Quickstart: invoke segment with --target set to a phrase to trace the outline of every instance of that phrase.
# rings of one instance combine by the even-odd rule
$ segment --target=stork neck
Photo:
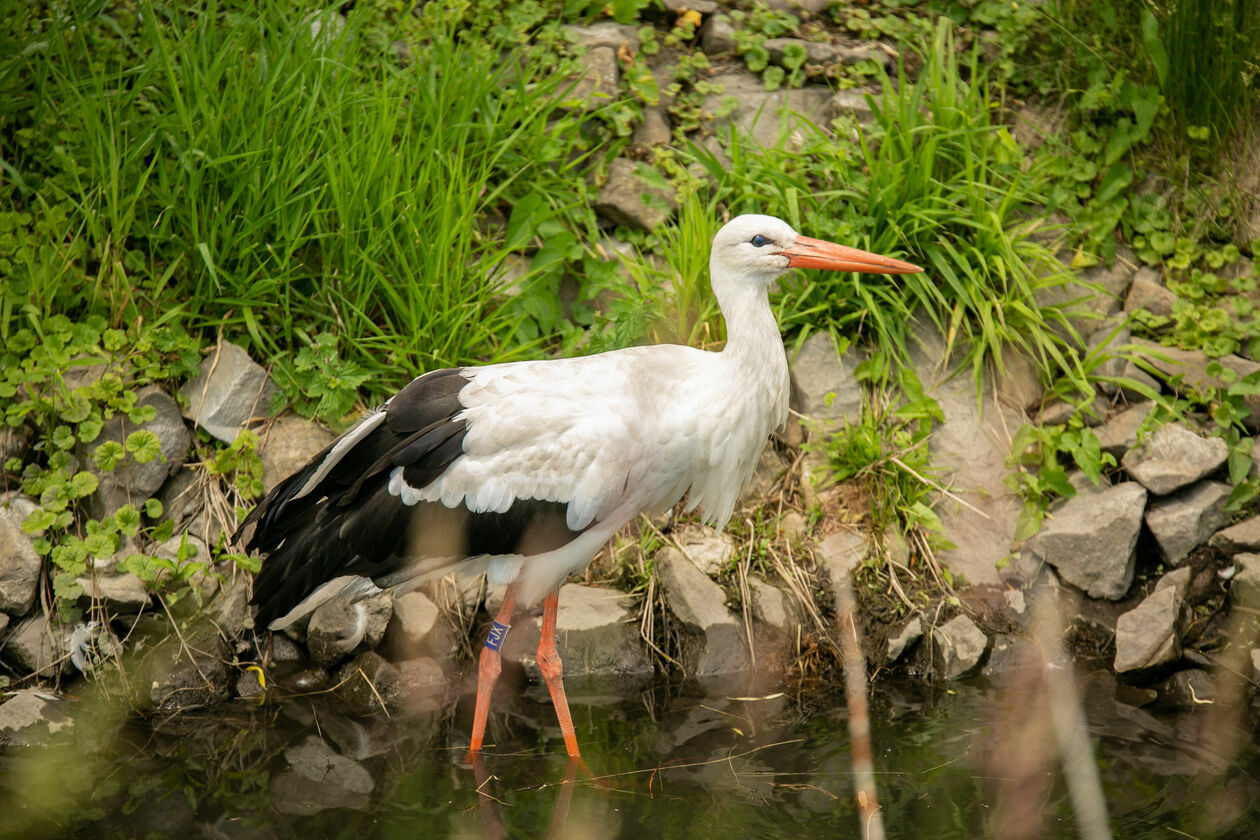
[[[718,302],[726,321],[727,339],[723,355],[738,363],[755,365],[759,367],[765,365],[767,357],[779,358],[784,356],[781,337],[765,288],[758,288],[750,284],[742,284],[734,288],[727,288],[717,292]]]

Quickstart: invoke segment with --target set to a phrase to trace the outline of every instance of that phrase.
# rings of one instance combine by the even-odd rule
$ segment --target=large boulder
[[[327,667],[343,660],[357,651],[374,649],[384,636],[393,613],[392,593],[387,590],[374,596],[349,605],[339,598],[335,598],[321,605],[313,612],[307,629],[306,640],[312,662],[321,667]]]
[[[1260,514],[1216,532],[1209,540],[1209,545],[1225,552],[1255,552],[1260,551]]]
[[[633,597],[612,589],[565,583],[559,591],[556,630],[565,681],[577,687],[584,684],[605,686],[610,681],[623,688],[637,687],[652,676],[653,667],[640,634],[636,607]],[[514,625],[503,648],[504,657],[519,664],[533,678],[542,679],[536,660],[537,643],[541,632],[541,616],[535,615]],[[679,555],[679,562],[688,562]]]
[[[1136,482],[1126,482],[1111,487],[1097,488],[1087,486],[1052,510],[1041,531],[1029,540],[1024,550],[1032,559],[1053,565],[1063,579],[1095,598],[1121,599],[1132,584],[1135,568],[1135,552],[1148,492]]]
[[[1203,478],[1221,467],[1228,457],[1228,447],[1223,439],[1218,437],[1204,438],[1180,423],[1169,423],[1158,430],[1141,444],[1127,453],[1121,461],[1123,467],[1141,484],[1157,496],[1167,494]]]
[[[16,496],[0,507],[0,612],[15,616],[25,615],[35,603],[42,566],[42,560],[34,548],[33,537],[22,530],[22,521],[38,507],[33,500],[23,496]]]
[[[57,702],[46,693],[37,689],[28,688],[17,691],[0,705],[0,745],[30,745],[44,743],[49,736],[72,725],[72,721]]]
[[[681,555],[668,555],[658,558],[657,570],[669,609],[685,629],[687,637],[683,647],[683,665],[692,676],[702,677],[745,672],[751,666],[748,644],[742,625],[726,606],[724,592],[689,560]]]
[[[802,345],[791,364],[793,400],[798,410],[816,424],[819,433],[827,433],[846,422],[855,423],[861,419],[864,389],[854,376],[857,365],[861,360],[860,354],[852,350],[841,356],[837,354],[836,344],[830,332],[820,331],[811,335]]]
[[[146,386],[137,395],[137,407],[151,407],[156,414],[152,420],[139,424],[132,423],[125,414],[116,414],[105,422],[97,439],[81,446],[84,464],[98,478],[98,488],[89,501],[90,513],[97,518],[107,516],[128,502],[139,507],[160,489],[169,476],[181,469],[187,458],[191,437],[176,402],[158,386]],[[111,471],[102,470],[92,456],[106,441],[123,445],[130,434],[142,430],[152,432],[158,438],[160,456],[141,463],[130,453]]]
[[[214,437],[225,442],[233,442],[240,430],[251,422],[269,416],[271,400],[278,390],[265,370],[251,359],[246,351],[238,345],[224,341],[202,361],[198,375],[179,390],[188,403],[184,416],[203,428]]]
[[[296,471],[333,441],[336,436],[323,425],[286,412],[273,420],[264,431],[259,452],[263,466],[263,483],[265,492],[269,492],[281,481]]]
[[[69,670],[72,628],[51,622],[38,612],[16,626],[6,640],[0,652],[6,660],[18,666],[24,674],[30,674],[44,678],[50,678]]]
[[[945,624],[932,629],[933,662],[941,678],[949,680],[959,678],[971,672],[979,665],[988,645],[988,639],[969,617],[960,614]]]
[[[594,206],[595,212],[614,223],[641,230],[651,231],[666,221],[676,206],[675,190],[652,167],[623,158],[619,158],[610,165],[607,180],[600,190]]]
[[[1152,501],[1146,510],[1145,521],[1167,562],[1174,566],[1180,564],[1194,549],[1203,544],[1219,529],[1227,523],[1229,518],[1224,508],[1232,487],[1223,482],[1204,481]]]
[[[1145,671],[1175,662],[1181,655],[1180,629],[1183,600],[1176,586],[1168,586],[1155,591],[1132,610],[1121,615],[1117,622],[1114,667],[1117,674]]]
[[[441,609],[423,592],[413,591],[393,598],[393,615],[388,624],[385,641],[394,658],[405,660],[425,656],[446,661],[457,656],[459,649],[453,630]]]
[[[999,566],[1005,565],[1011,553],[1016,524],[1023,505],[1022,500],[1006,488],[1004,481],[1009,472],[1006,462],[1009,450],[1003,430],[1015,430],[1025,423],[1029,396],[1041,393],[1037,378],[1029,363],[1011,348],[1004,355],[1006,375],[985,384],[978,404],[975,382],[955,365],[943,369],[940,360],[950,358],[951,351],[943,335],[926,319],[915,320],[911,360],[926,392],[938,402],[946,419],[934,428],[929,443],[933,465],[942,471],[933,478],[951,489],[955,498],[940,499],[935,509],[941,519],[946,538],[957,547],[937,552],[940,562],[972,584],[1000,583]],[[954,347],[954,359],[962,355],[962,349]],[[954,500],[965,499],[967,506]]]

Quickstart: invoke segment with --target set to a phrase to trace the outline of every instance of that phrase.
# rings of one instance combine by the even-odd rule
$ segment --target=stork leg
[[[515,608],[516,586],[514,582],[507,587],[502,604],[479,657],[479,671],[474,718],[469,750],[470,757],[480,753],[486,729],[489,706],[494,686],[501,672],[501,662],[500,647],[509,627]]]
[[[567,754],[573,758],[580,757],[576,736],[562,680],[562,663],[556,647],[556,629],[558,602],[558,592],[553,592],[544,600],[544,606],[541,636],[536,660],[549,690],[565,742]]]

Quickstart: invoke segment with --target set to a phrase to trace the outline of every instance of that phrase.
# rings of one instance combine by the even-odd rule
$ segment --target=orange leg
[[[537,662],[545,680],[553,702],[564,739],[568,755],[575,758],[580,756],[575,732],[562,680],[562,663],[556,647],[556,628],[558,601],[558,592],[552,592],[544,601],[543,623],[537,657]]]
[[[515,583],[508,586],[500,609],[479,658],[479,671],[474,720],[469,750],[470,758],[480,753],[485,733],[490,701],[494,686],[501,672],[500,647],[509,627],[515,607]]]

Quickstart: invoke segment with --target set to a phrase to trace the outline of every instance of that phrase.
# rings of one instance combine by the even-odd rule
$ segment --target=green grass
[[[556,107],[566,84],[553,59],[529,52],[502,63],[496,43],[458,36],[455,17],[424,21],[411,36],[411,61],[403,61],[355,14],[343,30],[282,2],[204,3],[143,8],[142,20],[121,10],[77,21],[50,16],[44,47],[33,54],[29,106],[6,116],[16,138],[14,211],[31,219],[15,247],[14,272],[0,333],[55,312],[107,311],[115,322],[179,317],[192,327],[249,337],[262,358],[281,359],[322,331],[340,335],[343,353],[377,376],[373,389],[397,384],[415,370],[529,353],[511,338],[525,312],[503,305],[492,278],[506,255],[529,244],[528,233],[554,214],[581,214],[576,120]],[[523,235],[509,240],[486,224],[526,195],[537,197]],[[64,220],[60,236],[46,236],[35,219],[51,215]]]

